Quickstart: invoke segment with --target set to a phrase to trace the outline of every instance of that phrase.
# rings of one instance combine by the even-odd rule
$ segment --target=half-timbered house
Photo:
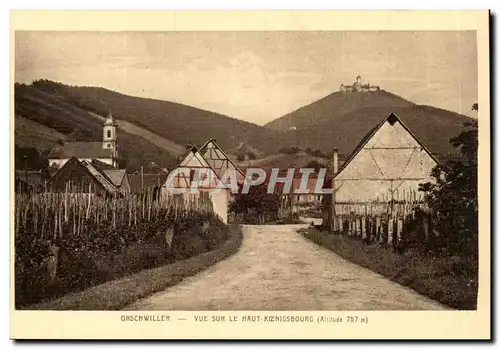
[[[196,146],[190,146],[182,157],[178,164],[169,174],[161,186],[161,191],[162,195],[167,195],[171,194],[178,195],[195,195],[201,192],[208,192],[212,202],[214,211],[224,223],[227,223],[228,209],[229,189],[225,188],[221,188],[221,181],[216,172],[199,151]]]
[[[418,191],[419,184],[432,181],[431,174],[432,168],[438,164],[437,160],[430,152],[415,136],[396,114],[391,113],[362,138],[351,154],[337,171],[338,166],[334,164],[330,168],[334,168],[334,173],[330,173],[334,190],[332,195],[328,195],[324,202],[324,217],[325,223],[331,227],[334,223],[332,219],[339,210],[339,206],[345,207],[350,204],[356,205],[375,202],[384,203],[402,199],[411,193],[413,202],[423,199],[422,193]],[[334,162],[337,162],[334,150]]]

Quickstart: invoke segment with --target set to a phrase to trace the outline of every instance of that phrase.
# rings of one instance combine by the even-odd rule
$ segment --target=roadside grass
[[[228,237],[222,245],[215,249],[190,258],[160,267],[145,270],[83,290],[79,292],[73,293],[51,301],[35,304],[21,310],[119,310],[140,299],[179,283],[185,278],[191,276],[231,255],[236,252],[241,244],[243,236],[239,226],[226,226]]]
[[[368,244],[360,240],[340,235],[335,235],[313,228],[298,230],[304,236],[319,245],[331,250],[343,258],[382,275],[393,281],[412,289],[451,308],[462,310],[477,310],[478,265],[474,258],[456,255],[450,256],[437,256],[431,257],[423,255],[414,250],[399,254],[376,243]]]

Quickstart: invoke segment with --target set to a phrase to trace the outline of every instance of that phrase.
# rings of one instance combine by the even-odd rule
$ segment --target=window
[[[297,197],[297,201],[300,201],[301,199],[301,195],[298,195]]]
[[[107,148],[111,148],[111,144],[109,142],[107,145]]]
[[[107,130],[107,138],[111,138],[111,130]]]

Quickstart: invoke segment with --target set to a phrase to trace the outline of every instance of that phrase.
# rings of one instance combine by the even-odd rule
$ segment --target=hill
[[[385,90],[363,93],[344,93],[336,92],[271,122],[264,127],[201,109],[172,102],[129,96],[98,87],[75,87],[40,79],[31,85],[15,84],[15,141],[18,147],[38,148],[43,154],[56,143],[64,141],[101,141],[103,116],[111,112],[119,121],[119,143],[122,157],[127,160],[127,167],[133,172],[143,165],[153,162],[163,167],[172,168],[187,144],[202,146],[208,138],[215,138],[218,144],[233,158],[250,159],[250,163],[267,167],[288,167],[315,160],[313,152],[299,160],[294,156],[276,155],[282,148],[299,147],[303,150],[312,149],[320,153],[329,154],[334,146],[340,149],[339,159],[344,159],[367,133],[391,112],[395,112],[427,147],[439,158],[458,153],[448,140],[461,132],[463,122],[471,120],[468,117],[434,107],[417,105]]]
[[[457,150],[448,142],[463,130],[463,123],[471,120],[469,117],[445,110],[428,106],[417,105],[394,94],[382,90],[373,92],[357,93],[348,93],[336,92],[286,115],[265,125],[269,129],[286,132],[286,143],[292,143],[299,147],[304,148],[308,147],[329,153],[333,147],[338,147],[340,155],[345,157],[351,152],[362,138],[391,112],[395,112],[427,148],[438,157],[444,158],[457,154]]]
[[[256,149],[249,145],[244,143],[245,142],[240,142],[240,144],[235,148],[230,149],[225,152],[231,157],[235,159],[241,160],[244,159],[252,159],[261,158],[265,156],[265,154]]]
[[[26,148],[36,148],[42,150],[50,149],[61,141],[66,140],[66,136],[63,134],[49,127],[18,115],[15,115],[15,142],[19,147]]]
[[[224,149],[230,149],[238,147],[242,142],[265,154],[270,154],[282,144],[284,140],[281,132],[266,128],[247,122],[212,112],[177,103],[146,98],[134,97],[97,87],[81,87],[69,86],[44,80],[32,83],[37,89],[54,94],[63,96],[74,105],[100,115],[107,115],[110,111],[116,118],[146,129],[183,146],[190,144],[201,146],[210,138],[215,138],[218,144]]]
[[[282,169],[295,168],[303,168],[307,167],[312,161],[316,161],[319,164],[326,166],[328,161],[327,159],[320,157],[313,156],[305,152],[299,152],[295,154],[285,154],[281,153],[269,156],[259,159],[252,160],[248,160],[237,162],[237,165],[242,168],[254,167],[258,167],[266,169],[278,168]]]
[[[102,120],[90,115],[89,111],[77,105],[75,101],[56,91],[48,91],[41,89],[34,85],[24,85],[16,84],[14,93],[15,105],[15,143],[18,148],[36,149],[45,155],[56,143],[63,141],[100,141],[102,136]],[[142,136],[132,132],[128,133],[126,129],[119,131],[119,143],[121,156],[126,162],[126,167],[132,171],[137,170],[141,165],[153,162],[166,167],[173,167],[177,160],[177,155],[170,153],[146,136]]]
[[[138,136],[146,139],[158,147],[163,149],[172,155],[177,156],[177,157],[183,155],[185,151],[185,147],[161,136],[144,128],[123,120],[116,120],[117,125],[120,132],[124,132],[129,134]],[[106,117],[90,112],[89,114],[95,117],[102,124],[106,119]]]

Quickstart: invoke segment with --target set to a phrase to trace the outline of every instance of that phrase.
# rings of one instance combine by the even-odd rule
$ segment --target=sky
[[[28,84],[37,79],[43,78],[71,85],[104,87],[121,93],[182,103],[262,125],[338,90],[341,84],[351,84],[357,74],[362,76],[363,82],[377,85],[386,90],[418,104],[426,104],[472,116],[471,104],[477,102],[478,84],[476,31],[414,31],[256,32],[23,32],[15,34],[15,81]]]

